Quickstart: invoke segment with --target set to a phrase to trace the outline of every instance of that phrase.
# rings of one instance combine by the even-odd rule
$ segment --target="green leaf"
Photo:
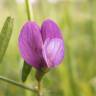
[[[32,66],[28,64],[24,61],[24,63],[22,71],[22,81],[25,82],[32,68]]]
[[[12,33],[13,25],[13,19],[11,17],[7,17],[7,18],[4,24],[0,34],[0,62],[1,62],[5,53],[8,46],[9,41]]]

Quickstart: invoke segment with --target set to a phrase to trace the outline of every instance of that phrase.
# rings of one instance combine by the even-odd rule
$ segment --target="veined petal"
[[[49,38],[47,39],[46,40],[43,47],[43,56],[47,64],[48,68],[54,67],[61,63],[62,59],[63,61],[64,55],[64,44],[63,40],[58,38],[50,39]]]
[[[62,38],[61,32],[57,24],[51,20],[49,19],[47,20],[45,20],[42,25],[41,27],[41,31],[43,42],[48,38],[52,39],[53,38]]]
[[[28,21],[23,27],[21,30],[19,37],[19,48],[22,56],[27,63],[32,65],[33,67],[37,68],[41,65],[39,64],[42,60],[41,61],[42,57],[42,44],[43,44],[41,35],[39,26],[34,22]]]

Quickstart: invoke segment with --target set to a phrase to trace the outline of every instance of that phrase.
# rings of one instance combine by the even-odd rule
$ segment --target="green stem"
[[[41,83],[42,82],[38,81],[38,90],[37,94],[38,92],[38,96],[41,96],[41,91],[40,93],[41,89]]]
[[[0,80],[1,80],[8,83],[12,84],[21,88],[26,89],[28,90],[36,93],[37,92],[36,88],[31,88],[22,84],[17,82],[13,80],[11,80],[5,77],[1,76],[0,75]]]
[[[31,3],[30,0],[25,0],[26,8],[28,19],[29,20],[33,20],[33,16]]]

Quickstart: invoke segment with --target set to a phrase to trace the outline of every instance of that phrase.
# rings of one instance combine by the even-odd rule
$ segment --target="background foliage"
[[[56,21],[60,27],[62,31],[63,37],[64,35],[65,45],[65,58],[61,65],[59,67],[52,70],[44,77],[43,82],[42,80],[43,85],[42,86],[47,89],[45,90],[44,88],[44,96],[96,96],[96,44],[96,15],[96,0],[59,0],[59,2],[57,2],[51,3],[46,0],[37,0],[37,3],[34,3],[33,6],[34,20],[39,23],[40,26],[42,22],[45,18],[50,18]],[[22,62],[23,62],[19,53],[18,46],[18,37],[20,30],[21,27],[27,19],[25,7],[24,3],[17,2],[16,0],[0,0],[0,29],[1,29],[5,20],[6,16],[10,15],[15,18],[14,25],[13,33],[8,47],[4,58],[1,64],[0,65],[0,75],[3,76],[10,78],[19,82],[21,82],[21,76]],[[35,94],[26,90],[17,87],[0,81],[0,96],[35,96]],[[36,70],[33,70],[28,78],[27,82],[24,84],[29,86],[34,85],[35,87],[36,82],[34,76],[34,71]],[[51,0],[49,1],[53,1],[55,0]]]

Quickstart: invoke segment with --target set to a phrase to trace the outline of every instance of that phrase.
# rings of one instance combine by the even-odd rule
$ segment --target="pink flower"
[[[64,57],[64,42],[59,28],[56,23],[51,20],[47,19],[49,20],[45,20],[42,25],[41,28],[34,22],[29,21],[25,24],[24,25],[20,33],[19,38],[19,46],[20,52],[22,56],[27,63],[31,65],[37,69],[43,68],[44,67],[51,68],[57,66],[59,64],[60,64]]]

